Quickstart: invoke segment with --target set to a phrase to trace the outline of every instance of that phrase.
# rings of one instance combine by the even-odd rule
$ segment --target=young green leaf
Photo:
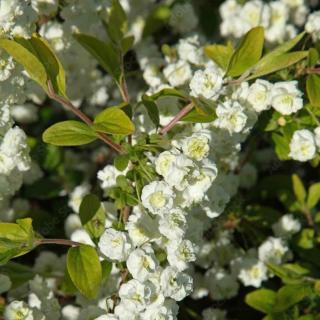
[[[5,39],[0,39],[0,47],[6,51],[10,55],[14,58],[14,60],[21,64],[25,69],[31,78],[41,86],[45,90],[47,90],[47,82],[48,78],[45,68],[37,56],[22,45],[17,42],[13,40]]]
[[[320,183],[315,183],[309,187],[307,201],[307,207],[310,209],[314,208],[316,206],[320,199]]]
[[[247,294],[245,298],[245,301],[248,305],[257,310],[267,314],[273,312],[273,307],[275,302],[276,296],[276,292],[273,291],[268,289],[258,289]]]
[[[297,285],[287,285],[283,287],[277,292],[274,306],[273,307],[273,312],[282,312],[288,309],[294,305],[298,303],[306,297],[312,294],[312,290],[310,286],[305,284],[301,284]]]
[[[101,207],[101,203],[99,199],[96,195],[92,194],[87,194],[83,199],[80,205],[79,212],[79,214],[82,225],[84,225],[91,220],[100,208]]]
[[[308,74],[307,80],[306,87],[309,100],[312,106],[320,107],[320,76],[315,74],[310,74],[309,76]]]
[[[214,113],[210,114],[199,113],[197,109],[193,109],[186,115],[180,120],[182,121],[196,123],[205,123],[212,122],[216,117],[216,115]]]
[[[299,203],[302,205],[304,204],[306,197],[306,191],[302,181],[301,180],[298,175],[294,174],[293,173],[292,178],[293,190],[296,197]]]
[[[290,147],[289,146],[289,141],[287,138],[287,137],[281,135],[275,132],[273,132],[271,136],[275,147],[275,151],[277,155],[280,160],[288,160],[289,158]]]
[[[308,58],[308,67],[314,67],[317,63],[319,60],[319,53],[316,48],[311,48],[309,49]]]
[[[204,48],[204,51],[207,57],[214,61],[216,64],[224,70],[227,70],[230,62],[230,60],[234,52],[234,50],[233,46],[229,43],[228,45],[219,45],[215,44],[213,45],[209,45]]]
[[[251,76],[246,79],[249,80],[269,74],[287,68],[292,65],[298,62],[307,57],[309,51],[298,51],[294,52],[286,53],[273,56],[275,55],[267,55],[258,62],[254,68]]]
[[[160,120],[159,111],[158,107],[156,103],[152,98],[145,94],[142,97],[142,101],[144,106],[145,106],[149,117],[155,126],[158,128],[160,124]]]
[[[77,146],[87,144],[92,142],[97,139],[96,133],[86,124],[81,122],[72,120],[67,120],[69,121],[65,121],[57,123],[48,128],[43,134],[43,140],[44,142],[59,146]]]
[[[130,156],[127,154],[123,154],[125,155],[119,155],[114,158],[114,165],[119,171],[123,171],[128,167],[129,159],[130,161]]]
[[[264,28],[260,27],[255,27],[248,32],[244,37],[236,49],[231,58],[227,74],[233,77],[239,76],[248,70],[258,62],[262,55],[263,48],[264,44]]]
[[[95,58],[98,62],[115,80],[119,84],[121,80],[122,75],[121,64],[121,58],[120,54],[114,46],[110,42],[106,43],[90,35],[82,33],[77,33],[73,35],[77,41]]]
[[[110,107],[107,108],[96,116],[93,127],[96,131],[111,134],[123,135],[127,135],[131,134],[135,131],[135,127],[133,123],[123,110],[117,107]]]
[[[95,299],[99,291],[102,280],[102,270],[98,255],[95,248],[88,245],[81,245],[79,246],[70,248],[67,255],[67,268],[71,279],[74,284],[81,293],[85,296],[90,299]]]

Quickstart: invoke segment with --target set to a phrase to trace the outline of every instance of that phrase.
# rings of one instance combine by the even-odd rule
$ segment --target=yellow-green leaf
[[[104,133],[122,135],[127,135],[131,134],[135,131],[135,127],[133,123],[129,117],[128,117],[124,111],[117,107],[110,107],[107,108],[96,116],[93,127],[96,131]]]
[[[315,183],[309,187],[307,201],[307,207],[310,209],[314,208],[316,206],[320,199],[320,183]]]
[[[304,202],[306,198],[306,191],[304,186],[303,183],[298,175],[294,174],[292,176],[293,190],[295,195],[297,199],[300,204],[304,204]]]
[[[236,49],[231,58],[227,74],[233,77],[239,76],[248,70],[258,62],[261,57],[263,49],[264,43],[264,28],[260,27],[255,27],[248,32],[241,41],[239,45]]]
[[[65,121],[57,123],[48,128],[43,134],[43,140],[44,142],[59,146],[75,146],[87,144],[97,139],[96,133],[89,126],[84,123],[77,121],[71,120],[67,120],[69,121]]]
[[[315,74],[310,74],[309,76],[308,74],[307,80],[306,87],[309,100],[312,106],[320,107],[320,76]]]
[[[102,271],[101,266],[98,255],[95,248],[88,245],[81,245],[77,247],[70,248],[67,255],[67,266],[68,272],[73,283],[81,293],[85,296],[90,299],[95,299],[99,291],[102,279]]]
[[[214,44],[213,45],[209,45],[204,48],[204,51],[207,57],[214,61],[216,64],[224,70],[227,70],[228,66],[229,66],[230,60],[233,54],[234,50],[233,46],[230,44],[226,45],[222,45]]]

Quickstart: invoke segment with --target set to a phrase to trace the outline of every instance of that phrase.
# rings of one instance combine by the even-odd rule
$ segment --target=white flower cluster
[[[220,31],[223,37],[229,37],[240,38],[253,27],[261,26],[265,28],[265,32],[266,40],[270,43],[280,43],[285,40],[291,38],[297,34],[298,27],[302,26],[305,22],[309,9],[304,0],[293,1],[289,0],[274,0],[267,3],[261,0],[253,0],[247,1],[242,5],[236,0],[226,0],[220,7],[220,14],[222,18],[222,22],[220,26]]]

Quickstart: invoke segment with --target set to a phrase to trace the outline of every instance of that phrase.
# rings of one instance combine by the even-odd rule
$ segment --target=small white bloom
[[[286,244],[283,240],[279,238],[269,237],[268,239],[259,246],[258,251],[259,259],[264,262],[271,262],[275,264],[280,264],[284,261],[285,256],[289,251],[289,249]]]
[[[86,182],[76,187],[70,194],[68,204],[73,210],[74,212],[78,213],[79,211],[80,206],[83,199],[90,191],[91,186],[87,183]]]
[[[182,60],[181,60],[176,63],[172,63],[167,66],[164,68],[163,73],[166,78],[169,82],[171,86],[176,87],[182,86],[184,84],[189,80],[191,79],[192,75],[192,71],[190,65],[186,62]]]
[[[272,225],[272,228],[274,233],[276,237],[281,237],[286,238],[300,231],[301,227],[301,222],[300,224],[299,220],[295,219],[292,214],[285,214],[280,218],[278,222]]]
[[[198,134],[194,134],[190,137],[188,137],[182,140],[182,149],[184,154],[189,157],[197,161],[200,161],[208,156],[209,150],[210,149],[209,144],[209,139],[204,135]]]
[[[154,254],[154,252],[151,246],[146,244],[146,245],[131,252],[126,263],[127,267],[133,278],[138,280],[142,282],[146,281],[150,275],[155,271],[158,265],[158,262]]]
[[[146,310],[142,315],[141,313],[141,319],[144,320],[161,320],[159,319],[168,320],[175,320],[178,313],[179,308],[177,304],[174,300],[170,299],[166,299],[163,304],[160,305],[160,306],[148,308]]]
[[[181,60],[185,60],[193,64],[200,65],[203,61],[203,50],[200,44],[198,35],[194,35],[194,36],[183,39],[180,39],[177,48],[178,53]]]
[[[61,312],[64,320],[77,320],[80,314],[80,308],[72,305],[67,305],[62,308]]]
[[[247,100],[252,107],[256,112],[261,112],[261,111],[269,109],[271,106],[271,96],[272,84],[269,82],[265,80],[258,79],[250,86],[248,91]]]
[[[290,142],[290,151],[289,155],[292,159],[303,162],[313,159],[316,153],[316,144],[314,136],[312,132],[306,129],[301,129],[303,130],[298,130],[294,132],[293,136]]]
[[[181,301],[192,292],[193,284],[193,280],[189,275],[185,273],[179,272],[177,268],[173,267],[166,267],[161,274],[161,278],[160,281],[161,285],[161,289],[165,297],[170,297],[177,301]]]
[[[308,33],[312,34],[313,39],[316,40],[320,39],[320,11],[318,11],[311,13],[308,17],[308,19],[305,25],[305,29]]]
[[[171,209],[173,205],[174,194],[171,188],[165,182],[161,181],[154,181],[147,185],[143,188],[141,198],[143,206],[148,209],[151,213],[160,214],[167,211]]]
[[[259,259],[249,257],[245,257],[247,258],[242,259],[240,263],[238,277],[245,286],[252,286],[256,288],[260,287],[262,282],[268,279],[267,274],[267,268],[263,262],[258,260]]]
[[[191,241],[187,240],[183,240],[180,242],[173,240],[172,239],[167,246],[167,258],[170,265],[176,267],[179,271],[183,271],[188,268],[188,263],[196,260],[195,251],[194,246]]]
[[[128,236],[126,232],[117,231],[111,228],[109,228],[104,232],[99,241],[98,245],[102,253],[107,257],[112,260],[119,261],[125,261],[130,253],[132,246],[129,240]]]
[[[219,128],[226,129],[230,134],[237,133],[241,132],[244,128],[247,122],[247,116],[244,112],[244,108],[236,101],[229,100],[219,104],[216,110],[217,118],[213,123]]]
[[[27,320],[32,320],[34,319],[32,310],[22,301],[19,301],[15,300],[10,303],[6,308],[4,312],[4,319],[7,320],[14,320],[18,319]]]
[[[169,239],[174,241],[174,240],[178,241],[181,240],[185,233],[187,225],[185,214],[182,210],[178,208],[174,208],[168,212],[163,214],[160,219],[159,222],[159,230],[161,234],[165,236]]]
[[[301,109],[302,109],[303,105],[303,101],[302,97],[303,93],[297,88],[298,82],[296,81],[284,81],[282,82],[278,82],[274,84],[271,92],[272,100],[272,106],[275,110],[284,115],[289,115],[296,112]]]
[[[92,240],[90,236],[86,230],[82,229],[77,229],[71,234],[70,239],[73,241],[89,245],[95,247],[95,243]]]
[[[216,100],[219,96],[221,92],[223,84],[223,72],[218,67],[210,65],[204,70],[200,70],[196,71],[190,83],[191,95],[195,97],[202,97],[208,99]]]
[[[125,172],[122,172],[118,170],[112,165],[106,165],[102,170],[98,171],[97,175],[99,180],[101,181],[101,188],[106,189],[106,190],[116,185],[116,180],[119,175],[125,174]]]

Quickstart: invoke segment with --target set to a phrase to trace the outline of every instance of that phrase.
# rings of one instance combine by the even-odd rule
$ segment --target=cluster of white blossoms
[[[304,0],[274,0],[267,3],[261,0],[251,0],[241,4],[236,0],[226,0],[220,7],[220,13],[222,18],[222,22],[220,26],[220,31],[223,37],[227,37],[240,38],[253,27],[261,26],[265,28],[265,33],[266,39],[270,44],[279,43],[296,35],[299,27],[303,25],[309,12],[309,8]]]

